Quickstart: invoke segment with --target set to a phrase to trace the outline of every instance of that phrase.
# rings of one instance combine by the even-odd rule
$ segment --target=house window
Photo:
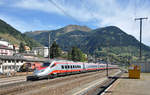
[[[11,63],[11,60],[8,60],[9,63]]]

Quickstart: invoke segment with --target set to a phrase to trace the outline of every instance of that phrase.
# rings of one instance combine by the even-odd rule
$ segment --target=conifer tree
[[[60,56],[61,54],[61,49],[60,49],[58,44],[57,44],[55,40],[50,48],[50,58],[56,58]]]
[[[22,53],[26,50],[25,49],[24,47],[25,47],[24,43],[21,42],[19,48],[19,52]]]

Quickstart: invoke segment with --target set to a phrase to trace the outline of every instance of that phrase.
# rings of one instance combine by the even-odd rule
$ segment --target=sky
[[[139,32],[139,21],[135,21],[134,19],[140,17],[148,17],[149,19],[147,20],[143,20],[143,29],[142,42],[145,44],[150,46],[150,30],[149,32],[150,26],[150,0],[0,0],[0,18],[15,28],[23,33],[27,31],[44,30],[51,30],[58,29],[67,25],[71,24],[78,25],[87,26],[93,29],[109,26],[116,26],[118,27],[127,33],[134,36],[135,37],[139,40],[140,33]]]

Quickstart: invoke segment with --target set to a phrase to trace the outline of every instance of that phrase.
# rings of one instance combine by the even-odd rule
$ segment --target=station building
[[[44,59],[38,58],[27,58],[23,56],[17,55],[12,56],[0,55],[0,72],[1,74],[5,74],[11,72],[15,72],[20,71],[20,69],[24,64],[28,64],[31,66],[28,68],[35,69],[37,67],[41,66],[42,63],[46,60],[48,59],[42,58]]]
[[[19,51],[19,46],[17,45],[12,45],[8,42],[2,39],[0,39],[0,75],[1,73],[5,74],[6,73],[19,71],[22,65],[26,63],[27,63],[31,64],[32,68],[34,67],[32,66],[37,67],[41,65],[38,65],[38,61],[39,63],[45,61],[43,60],[42,60],[33,56],[34,54],[31,55],[29,52],[30,52],[30,48],[27,46],[25,46],[26,53],[22,54],[21,54],[17,51]],[[38,47],[39,48],[35,48],[35,52],[37,52],[37,53],[46,57],[48,54],[48,48],[46,47],[42,48]],[[35,63],[36,61],[37,63]],[[33,63],[33,66],[32,65]]]
[[[0,73],[6,73],[10,72],[19,71],[20,67],[26,62],[24,58],[23,57],[15,56],[10,56],[0,55]]]

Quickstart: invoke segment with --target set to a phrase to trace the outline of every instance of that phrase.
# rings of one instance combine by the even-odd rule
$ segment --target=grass
[[[13,35],[7,34],[1,34],[0,32],[0,38],[4,38],[2,39],[6,40],[12,44],[19,44],[21,42],[12,36]]]

